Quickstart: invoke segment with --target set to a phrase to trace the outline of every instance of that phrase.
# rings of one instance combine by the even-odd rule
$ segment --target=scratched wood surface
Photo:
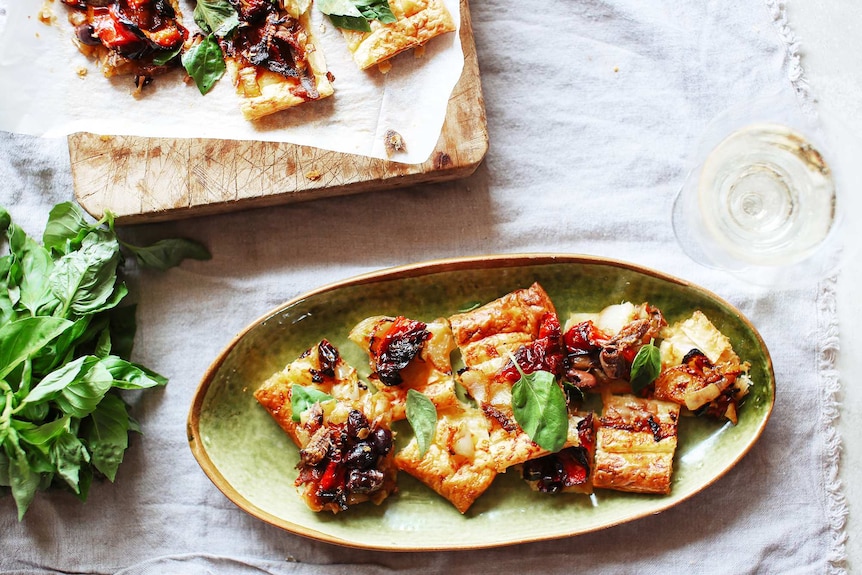
[[[436,147],[426,162],[411,165],[285,143],[208,139],[149,138],[130,136],[105,136],[89,133],[76,133],[68,137],[75,198],[87,212],[98,218],[107,210],[114,212],[118,225],[177,219],[236,210],[461,178],[472,174],[483,159],[488,147],[488,135],[476,53],[467,0],[461,0],[462,23],[460,32],[465,61],[463,73],[449,101],[446,118]]]

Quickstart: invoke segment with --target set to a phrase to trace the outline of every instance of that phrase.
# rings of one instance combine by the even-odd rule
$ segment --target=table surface
[[[862,12],[851,2],[829,2],[825,0],[786,2],[787,16],[794,33],[798,38],[802,69],[811,94],[823,105],[844,119],[849,132],[862,136],[862,71],[858,54],[862,51],[862,38],[857,37],[862,21]],[[862,490],[854,479],[854,471],[862,460],[862,430],[854,424],[862,413],[862,389],[855,385],[854,375],[862,366],[862,357],[852,351],[848,343],[862,335],[862,304],[853,296],[859,294],[858,286],[862,277],[862,246],[856,230],[862,222],[862,201],[848,197],[844,210],[844,228],[845,246],[840,278],[837,283],[841,349],[839,356],[841,390],[839,399],[841,414],[837,424],[842,437],[843,448],[840,472],[843,489],[850,511],[844,531],[847,535],[848,567],[851,573],[856,565],[862,565],[862,544],[854,535],[862,524],[859,511],[862,507]],[[277,289],[265,297],[277,298]],[[302,214],[312,207],[303,207],[297,210]],[[361,267],[363,262],[353,262],[354,267]],[[775,0],[774,4],[786,4],[780,0]],[[785,338],[794,345],[792,338]]]
[[[857,32],[862,26],[862,13],[848,3],[815,0],[807,2],[790,2],[787,8],[789,19],[799,40],[803,67],[813,94],[826,106],[844,118],[851,133],[862,134],[862,69],[859,65],[858,55],[862,44]],[[846,217],[845,250],[838,290],[838,309],[842,347],[839,359],[840,378],[842,383],[840,429],[844,443],[840,472],[850,512],[846,531],[848,535],[847,547],[850,572],[862,564],[862,541],[854,536],[862,527],[859,511],[862,507],[862,490],[857,480],[859,467],[862,462],[862,431],[857,423],[862,415],[862,391],[856,383],[857,375],[862,369],[862,356],[851,351],[847,343],[862,337],[862,306],[859,296],[862,279],[862,247],[857,229],[862,219],[862,207],[857,198],[849,202]]]

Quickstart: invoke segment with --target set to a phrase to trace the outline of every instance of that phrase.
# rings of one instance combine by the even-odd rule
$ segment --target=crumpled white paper
[[[183,70],[156,78],[141,97],[134,97],[132,80],[128,77],[106,79],[95,63],[80,53],[72,41],[73,30],[67,19],[67,8],[57,0],[0,0],[0,119],[0,130],[43,136],[62,136],[81,131],[110,135],[134,135],[147,137],[206,138],[286,142],[340,152],[387,159],[382,136],[390,128],[402,135],[407,149],[390,159],[405,163],[421,163],[429,157],[439,138],[451,93],[461,74],[464,62],[458,31],[434,38],[427,44],[421,57],[409,50],[392,60],[393,68],[384,75],[376,67],[362,72],[354,65],[340,32],[317,9],[313,9],[313,22],[330,71],[335,77],[335,94],[329,98],[305,104],[253,123],[241,117],[238,97],[227,75],[204,97],[191,82],[183,82]],[[180,0],[185,26],[194,31],[193,0]],[[456,23],[460,25],[459,0],[444,0]],[[40,10],[53,16],[47,24],[38,17]]]

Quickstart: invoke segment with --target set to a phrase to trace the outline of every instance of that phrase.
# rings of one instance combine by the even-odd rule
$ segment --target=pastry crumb
[[[79,67],[76,69],[76,73],[78,77],[83,78],[88,75],[88,70],[83,67]]]
[[[306,178],[311,181],[315,181],[319,180],[322,176],[322,175],[319,171],[315,170],[311,170],[305,174]]]
[[[389,72],[391,70],[392,66],[391,62],[387,61],[380,62],[377,67],[378,67],[378,69],[381,74],[385,74]]]
[[[397,152],[402,152],[406,151],[406,146],[402,136],[397,132],[390,129],[385,132],[384,137],[384,145],[388,157],[390,157]]]
[[[45,0],[38,12],[37,17],[39,21],[47,25],[50,25],[54,23],[56,19],[53,11],[51,5],[53,2],[53,0]]]

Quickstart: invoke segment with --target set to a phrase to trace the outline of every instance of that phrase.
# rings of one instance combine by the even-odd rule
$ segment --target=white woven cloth
[[[793,37],[780,2],[721,1],[557,0],[529,4],[484,0],[471,5],[491,142],[485,162],[472,177],[455,182],[309,202],[296,205],[120,230],[131,241],[182,235],[205,241],[215,258],[208,262],[189,262],[165,273],[134,273],[130,281],[139,306],[135,359],[171,378],[166,389],[139,394],[132,410],[146,434],[135,438],[114,484],[95,484],[85,505],[65,493],[39,494],[20,524],[11,497],[0,498],[0,572],[7,573],[334,573],[794,573],[844,573],[845,509],[837,475],[839,439],[835,430],[838,346],[833,277],[806,289],[757,288],[689,260],[675,242],[670,225],[670,204],[686,175],[686,161],[707,121],[723,109],[761,94],[778,91],[809,98]],[[732,471],[698,495],[663,513],[584,536],[473,552],[402,554],[346,549],[297,537],[254,519],[225,498],[204,475],[188,449],[185,425],[191,398],[200,377],[221,348],[246,324],[287,299],[323,284],[392,265],[450,256],[533,251],[582,253],[613,257],[652,267],[703,285],[736,305],[756,325],[771,351],[777,379],[776,409],[760,441]],[[31,234],[40,234],[51,204],[73,198],[66,142],[2,134],[0,138],[0,201]]]

